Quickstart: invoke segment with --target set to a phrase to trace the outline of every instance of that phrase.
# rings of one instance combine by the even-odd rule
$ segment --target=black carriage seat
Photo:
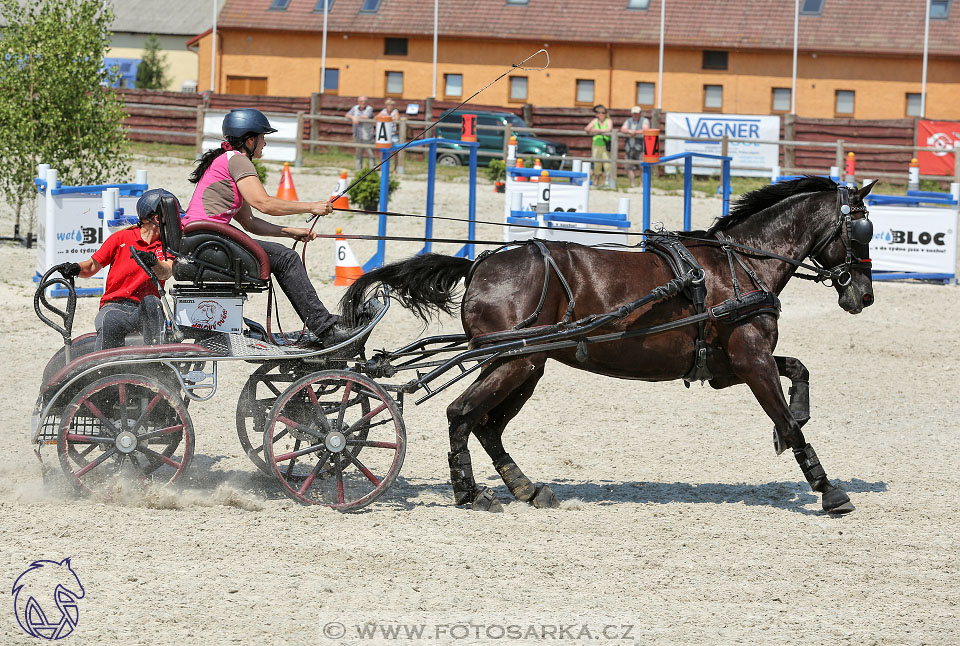
[[[246,234],[233,226],[210,220],[194,221],[181,228],[180,216],[175,201],[171,198],[163,198],[161,202],[166,248],[181,255],[174,267],[174,280],[188,282],[195,286],[212,285],[222,288],[231,287],[236,290],[259,291],[267,287],[270,275],[270,262],[262,247]]]

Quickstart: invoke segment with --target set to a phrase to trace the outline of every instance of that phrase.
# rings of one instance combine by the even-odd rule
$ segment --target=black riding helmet
[[[225,139],[233,138],[238,139],[244,139],[251,135],[268,134],[277,132],[270,124],[265,115],[258,110],[251,108],[232,109],[224,118],[222,125],[222,133]]]
[[[146,190],[139,199],[136,206],[137,213],[138,217],[141,222],[148,221],[152,216],[158,212],[162,198],[166,196],[172,197],[176,202],[178,211],[182,211],[179,201],[170,191],[160,188]]]

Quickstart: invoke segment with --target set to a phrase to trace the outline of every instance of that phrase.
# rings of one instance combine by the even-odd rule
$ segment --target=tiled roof
[[[529,0],[528,5],[508,5],[505,0],[440,0],[439,31],[441,38],[497,38],[551,43],[568,42],[653,45],[659,42],[660,0],[650,0],[649,10],[627,10],[627,0]],[[921,54],[924,28],[924,3],[919,1],[885,0],[825,0],[821,16],[800,16],[799,44],[803,51],[846,52],[860,56],[874,54]],[[787,0],[667,0],[665,43],[672,47],[779,50],[793,48],[794,3]],[[427,0],[382,0],[376,13],[360,12],[364,0],[334,0],[327,23],[330,32],[403,36],[433,36],[433,5]],[[272,0],[227,0],[217,23],[222,28],[243,28],[315,32],[322,30],[323,14],[313,10],[323,0],[290,0],[286,10],[269,10]],[[960,57],[960,2],[954,2],[948,20],[930,20],[930,54]]]
[[[213,3],[196,0],[114,0],[113,7],[115,18],[110,28],[115,32],[146,34],[193,36],[211,27],[213,20]]]

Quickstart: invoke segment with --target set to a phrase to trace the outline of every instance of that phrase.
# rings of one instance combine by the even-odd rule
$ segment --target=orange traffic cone
[[[335,276],[334,285],[341,286],[349,286],[365,273],[359,264],[346,239],[339,237],[335,239]],[[336,235],[342,234],[342,229],[338,227],[336,230]]]
[[[342,170],[338,184],[331,197],[333,207],[337,209],[349,209],[350,207],[349,201],[346,192],[348,186],[347,179],[347,170]]]
[[[542,166],[541,161],[538,157],[534,162],[533,169],[538,171],[542,171]],[[539,175],[535,175],[530,178],[529,182],[539,182]]]
[[[278,189],[277,198],[292,201],[299,201],[293,182],[291,173],[289,169],[289,164],[285,162],[283,168],[280,184]]]

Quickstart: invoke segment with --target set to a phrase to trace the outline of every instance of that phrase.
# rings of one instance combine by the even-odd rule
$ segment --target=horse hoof
[[[823,510],[828,513],[835,514],[845,514],[854,511],[855,507],[850,500],[849,496],[842,490],[837,487],[823,494],[822,501]]]
[[[549,486],[541,484],[537,487],[536,492],[530,503],[536,508],[559,508],[559,501],[553,491]]]
[[[484,511],[498,513],[503,511],[502,505],[495,496],[493,489],[489,488],[484,488],[474,499],[470,509],[477,511]]]

